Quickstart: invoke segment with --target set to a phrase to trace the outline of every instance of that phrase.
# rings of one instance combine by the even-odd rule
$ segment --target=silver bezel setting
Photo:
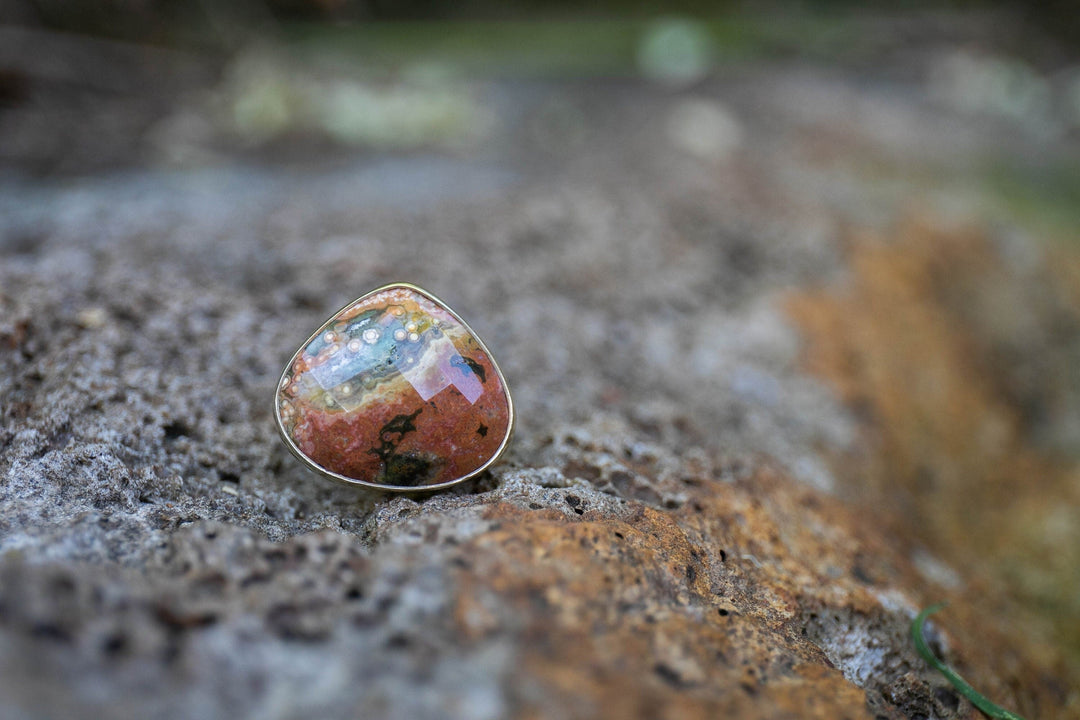
[[[496,360],[478,334],[448,305],[433,293],[414,284],[405,282],[393,282],[374,289],[347,303],[325,320],[297,349],[286,364],[275,385],[273,403],[273,415],[279,434],[292,454],[310,470],[328,479],[343,485],[368,488],[394,493],[423,493],[445,489],[457,485],[477,476],[499,460],[511,441],[516,419],[512,395],[508,384]],[[417,486],[403,486],[384,484],[345,476],[320,465],[302,452],[288,434],[281,419],[279,393],[286,376],[293,364],[306,347],[318,337],[327,323],[353,305],[371,296],[395,288],[405,288],[428,298],[448,313],[468,331],[488,358],[502,385],[506,396],[509,416],[506,433],[496,452],[483,465],[463,476],[437,484]]]

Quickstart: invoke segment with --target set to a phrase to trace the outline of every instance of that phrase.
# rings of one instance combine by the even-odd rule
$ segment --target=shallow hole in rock
[[[322,310],[322,303],[319,297],[309,292],[298,291],[290,294],[290,306],[302,310]]]
[[[194,580],[191,587],[198,592],[213,595],[222,595],[228,583],[226,576],[218,572],[214,572],[200,577]]]
[[[405,649],[411,646],[413,642],[408,636],[402,633],[395,633],[388,638],[385,645],[389,649]]]
[[[632,425],[641,431],[646,437],[655,442],[661,439],[662,435],[662,427],[660,423],[656,421],[647,419],[631,419]]]
[[[856,564],[851,568],[851,574],[853,578],[862,584],[867,585],[874,585],[874,579],[863,566]]]
[[[47,236],[45,233],[33,231],[9,232],[3,239],[2,248],[6,255],[26,255],[31,256],[37,253]],[[24,82],[29,82],[20,77],[13,75],[11,70],[5,68],[4,87],[6,98],[21,97],[21,93],[29,91],[26,87],[19,87]],[[16,91],[14,95],[9,94],[13,87]]]
[[[74,594],[76,586],[71,577],[61,575],[53,578],[49,583],[50,595],[68,597]]]
[[[303,641],[316,641],[324,639],[328,633],[328,629],[318,624],[311,624],[300,608],[290,605],[274,607],[267,616],[267,621],[280,637],[288,640]]]
[[[594,481],[600,478],[602,473],[601,470],[593,465],[581,462],[575,460],[568,463],[563,470],[563,474],[567,477],[577,477],[589,481]]]
[[[271,578],[270,574],[260,573],[254,573],[243,578],[240,582],[240,588],[246,588],[254,584],[268,582]]]
[[[658,663],[653,668],[655,673],[663,680],[667,683],[677,688],[685,687],[686,684],[678,673],[669,666],[663,663]]]
[[[164,436],[166,440],[174,440],[185,437],[189,437],[192,433],[191,429],[185,422],[178,420],[174,420],[163,426]]]
[[[268,550],[264,554],[264,558],[272,565],[282,565],[288,558],[288,554],[282,549],[277,548]]]
[[[54,623],[43,622],[33,625],[30,632],[34,637],[66,643],[70,642],[72,638],[68,630]]]
[[[175,634],[168,637],[162,653],[162,661],[167,666],[172,666],[179,660],[181,652],[181,641],[178,635]]]
[[[209,627],[218,623],[218,617],[212,613],[203,612],[187,613],[166,607],[159,607],[156,612],[156,618],[164,626],[175,632],[192,629]]]
[[[102,650],[105,655],[110,656],[116,656],[124,653],[128,647],[128,638],[122,633],[117,632],[106,637],[102,644]]]
[[[567,495],[565,499],[566,503],[571,507],[576,514],[581,515],[585,512],[581,498],[575,495]]]
[[[946,688],[940,687],[934,689],[934,697],[949,713],[956,713],[959,707],[959,697],[952,691]]]

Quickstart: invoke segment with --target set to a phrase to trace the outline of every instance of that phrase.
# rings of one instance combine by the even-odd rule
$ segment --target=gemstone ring
[[[341,483],[390,491],[427,491],[448,487],[476,476],[497,460],[509,443],[514,424],[514,409],[508,385],[486,346],[457,314],[434,295],[409,283],[395,283],[377,289],[346,305],[308,338],[286,365],[275,392],[274,419],[286,445],[299,460],[319,474]]]

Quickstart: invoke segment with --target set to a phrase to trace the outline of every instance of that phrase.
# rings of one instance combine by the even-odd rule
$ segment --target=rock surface
[[[629,84],[489,86],[480,93],[499,116],[483,146],[456,156],[371,157],[301,168],[242,165],[180,171],[134,170],[75,181],[3,180],[0,205],[0,717],[449,718],[979,717],[976,711],[916,656],[907,631],[916,610],[942,597],[954,602],[930,633],[933,646],[988,696],[1030,718],[1079,717],[1076,621],[1077,441],[1080,298],[1076,254],[1014,218],[1001,218],[951,184],[975,152],[1062,154],[1061,146],[931,103],[926,73],[889,87],[839,70],[734,68],[690,91]],[[369,289],[402,278],[432,289],[463,315],[498,357],[520,413],[511,451],[488,474],[441,495],[393,498],[334,486],[303,470],[277,438],[270,411],[277,375],[299,343],[334,310]],[[929,189],[911,168],[880,170],[898,159],[952,169]]]

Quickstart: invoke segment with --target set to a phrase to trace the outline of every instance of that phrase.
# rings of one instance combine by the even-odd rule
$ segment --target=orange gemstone
[[[509,441],[513,423],[513,406],[505,381],[486,348],[466,324],[438,299],[413,285],[397,284],[383,287],[349,304],[320,327],[287,364],[276,393],[276,414],[279,429],[293,452],[317,471],[339,481],[388,489],[427,488],[449,485],[475,475],[496,460]]]

